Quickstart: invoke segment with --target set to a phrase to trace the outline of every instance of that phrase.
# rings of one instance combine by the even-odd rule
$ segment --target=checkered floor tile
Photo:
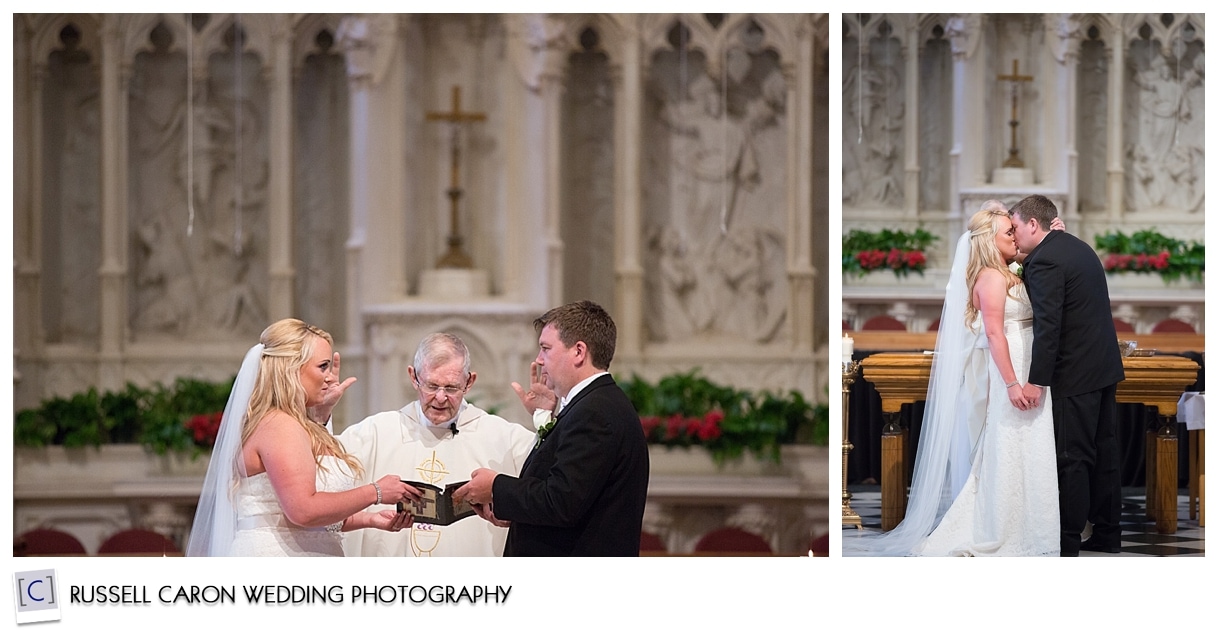
[[[1200,526],[1197,519],[1189,519],[1188,494],[1178,496],[1177,511],[1177,532],[1169,535],[1157,534],[1155,523],[1146,519],[1145,506],[1145,489],[1129,487],[1123,490],[1122,524],[1122,549],[1119,555],[1084,551],[1079,556],[1113,557],[1156,556],[1205,557],[1204,528]],[[880,495],[878,486],[858,486],[849,488],[852,495],[850,506],[860,515],[865,529],[878,531],[880,527]],[[842,528],[843,538],[850,537],[859,532],[855,527]]]

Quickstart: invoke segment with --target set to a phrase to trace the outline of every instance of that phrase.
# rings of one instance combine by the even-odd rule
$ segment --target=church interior
[[[1125,547],[1121,556],[1204,556],[1204,14],[70,14],[13,15],[13,402],[21,435],[21,413],[55,401],[104,401],[107,393],[162,391],[181,381],[224,382],[267,323],[295,316],[333,333],[345,375],[359,377],[334,414],[335,431],[379,411],[397,409],[415,398],[407,373],[418,340],[437,330],[457,334],[467,343],[478,378],[469,401],[533,429],[510,384],[525,379],[538,348],[532,320],[553,306],[588,298],[606,307],[618,326],[614,378],[650,383],[693,374],[714,386],[780,395],[826,412],[828,438],[785,437],[774,460],[752,452],[722,460],[702,448],[654,444],[641,552],[651,556],[822,555],[835,549],[840,533],[891,528],[899,518],[921,426],[916,370],[890,383],[876,378],[895,354],[933,350],[953,244],[980,203],[1043,194],[1055,203],[1069,232],[1094,245],[1106,267],[1114,326],[1126,349],[1127,389],[1118,391]],[[55,444],[35,431],[14,446],[13,554],[181,555],[208,460],[193,443],[167,449],[111,438],[104,414],[94,427],[72,427],[78,444]],[[867,256],[879,241],[903,256]]]
[[[1204,16],[1200,14],[842,14],[841,128],[843,268],[841,298],[846,394],[848,460],[843,479],[843,537],[861,528],[890,530],[900,519],[921,422],[922,403],[900,390],[913,382],[882,375],[916,370],[915,361],[901,366],[893,354],[934,350],[953,248],[970,216],[991,198],[1009,205],[1036,193],[1053,200],[1069,232],[1094,246],[1105,267],[1117,339],[1130,342],[1124,381],[1117,389],[1123,494],[1124,556],[1204,556],[1204,359],[1205,341],[1204,234]],[[1138,261],[1169,251],[1172,264],[1138,265]],[[901,257],[868,256],[882,241]]]
[[[526,380],[538,347],[532,319],[562,303],[589,298],[605,307],[618,325],[614,377],[652,382],[693,371],[719,386],[788,395],[810,409],[827,407],[831,382],[829,345],[840,329],[829,319],[829,19],[827,14],[38,14],[13,15],[14,409],[18,416],[51,400],[107,402],[109,393],[163,391],[181,380],[228,381],[268,323],[293,316],[332,332],[345,376],[359,377],[334,414],[334,431],[378,411],[398,409],[415,398],[406,372],[420,338],[437,330],[457,334],[468,345],[478,377],[469,401],[533,429],[510,384]],[[13,554],[181,554],[208,459],[194,450],[109,441],[112,416],[100,415],[94,428],[77,429],[75,446],[35,436],[14,446]],[[750,454],[718,463],[703,448],[651,445],[652,471],[641,548],[654,555],[825,554],[831,524],[830,447],[821,440],[785,440],[774,460]],[[1181,208],[1181,228],[1196,216]]]

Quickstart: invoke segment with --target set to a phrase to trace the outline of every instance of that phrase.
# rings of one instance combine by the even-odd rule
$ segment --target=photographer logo
[[[19,572],[14,573],[16,620],[18,624],[56,620],[61,618],[55,570],[49,569]]]

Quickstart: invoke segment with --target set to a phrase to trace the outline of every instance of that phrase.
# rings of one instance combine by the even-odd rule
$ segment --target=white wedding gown
[[[237,529],[230,554],[234,556],[343,556],[342,532],[328,530],[324,527],[306,528],[291,523],[284,515],[268,475],[264,472],[242,479],[238,486],[235,503],[238,517]],[[323,456],[321,460],[325,467],[317,469],[316,486],[317,491],[340,492],[354,488],[357,484],[354,476],[346,463],[334,456]]]
[[[989,374],[988,402],[985,422],[967,481],[934,531],[914,549],[914,554],[924,556],[1058,556],[1060,547],[1057,475],[1051,399],[1047,389],[1039,407],[1021,412],[1011,404],[1002,378],[987,351],[986,357]],[[1032,344],[1032,312],[1024,286],[1020,283],[1007,296],[1004,312],[1004,326],[1013,366],[1020,383],[1026,383],[1030,364]],[[983,330],[979,342],[985,343]]]

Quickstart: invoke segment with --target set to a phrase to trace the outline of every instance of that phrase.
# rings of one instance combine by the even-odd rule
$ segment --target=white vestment
[[[475,469],[486,468],[514,476],[518,475],[535,442],[535,434],[529,430],[467,403],[462,404],[454,434],[447,423],[436,427],[426,420],[417,401],[397,411],[377,413],[346,429],[339,437],[345,448],[360,461],[365,470],[362,482],[368,483],[390,474],[439,486],[468,480]],[[409,532],[390,532],[374,529],[363,529],[347,533],[343,546],[347,556],[502,556],[508,529],[494,526],[476,515],[446,526],[416,523]],[[372,506],[369,511],[385,510],[386,506]]]

